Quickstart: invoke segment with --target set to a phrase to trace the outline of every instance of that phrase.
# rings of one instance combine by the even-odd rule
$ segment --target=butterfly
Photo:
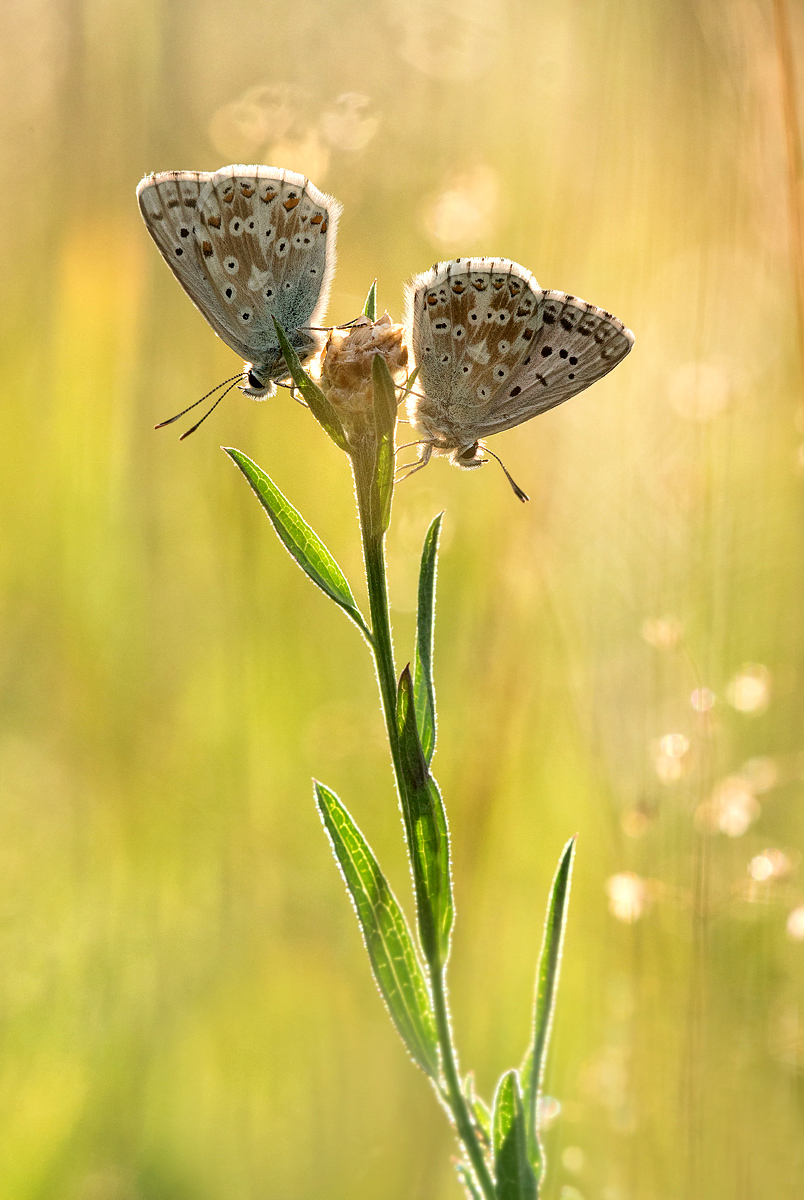
[[[468,470],[485,465],[487,449],[481,439],[520,424],[561,403],[602,378],[630,352],[635,336],[613,315],[566,293],[541,289],[529,270],[507,259],[471,258],[438,263],[412,280],[407,289],[408,340],[418,373],[407,403],[409,421],[419,436],[419,458],[412,471],[425,467],[433,454],[447,454],[453,464]],[[528,498],[505,471],[519,499]]]
[[[301,174],[273,167],[232,165],[211,173],[181,171],[147,175],[137,187],[138,205],[151,236],[184,290],[222,340],[246,361],[244,370],[232,379],[241,380],[243,393],[258,400],[276,393],[276,383],[289,377],[272,318],[279,320],[304,365],[320,350],[324,334],[310,327],[321,323],[335,266],[335,238],[341,207],[337,200],[321,192]]]

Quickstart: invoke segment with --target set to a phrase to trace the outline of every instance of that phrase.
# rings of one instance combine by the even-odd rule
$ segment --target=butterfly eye
[[[249,371],[248,376],[248,382],[250,387],[254,389],[261,389],[264,385],[262,381],[257,377],[253,371]]]

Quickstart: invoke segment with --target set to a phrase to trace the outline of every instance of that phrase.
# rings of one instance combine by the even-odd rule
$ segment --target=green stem
[[[452,1041],[448,1011],[444,970],[439,963],[429,964],[437,1033],[442,1068],[447,1088],[447,1098],[457,1131],[484,1195],[489,1200],[494,1200],[496,1193],[494,1183],[488,1169],[484,1153],[480,1145],[459,1078],[455,1052]]]
[[[368,592],[372,634],[372,646],[396,780],[400,793],[405,785],[401,769],[396,712],[397,687],[391,629],[384,547],[384,533],[371,531],[370,506],[371,498],[361,484],[366,477],[356,470],[358,505]],[[465,1149],[486,1200],[495,1200],[495,1187],[476,1133],[466,1100],[461,1087],[449,1021],[444,968],[436,955],[428,964],[441,1062],[446,1089],[439,1087],[439,1093],[449,1107],[460,1139]]]

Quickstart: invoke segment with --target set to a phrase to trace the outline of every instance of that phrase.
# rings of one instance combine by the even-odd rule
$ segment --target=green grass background
[[[0,1194],[7,1200],[458,1200],[448,1125],[385,1015],[312,801],[312,774],[336,789],[358,819],[405,901],[410,893],[372,669],[357,632],[291,563],[220,444],[234,444],[259,462],[314,525],[357,587],[361,564],[347,462],[285,393],[262,406],[231,397],[188,443],[151,428],[239,367],[170,277],[138,216],[133,189],[145,171],[263,161],[304,171],[345,203],[330,318],[353,318],[376,274],[381,306],[401,316],[404,280],[439,258],[494,253],[525,263],[541,281],[610,308],[637,333],[634,354],[591,392],[492,443],[533,502],[518,506],[497,467],[465,475],[438,461],[397,490],[389,553],[398,659],[411,656],[418,548],[432,515],[446,508],[436,636],[439,742],[435,765],[452,824],[457,915],[452,967],[453,1020],[462,1060],[486,1096],[526,1047],[534,968],[550,877],[566,837],[580,836],[548,1091],[563,1107],[547,1134],[549,1200],[796,1200],[804,1193],[804,945],[786,934],[787,915],[804,900],[799,850],[804,829],[802,391],[777,40],[770,0],[307,0],[307,4],[200,0],[26,0],[0,14],[3,179],[0,470]],[[744,836],[702,835],[693,818],[718,782],[759,757],[776,778]],[[377,130],[361,149],[326,143],[320,118],[348,92],[363,94]],[[766,711],[746,715],[729,706],[726,686],[747,661],[767,667],[772,685]],[[605,881],[625,871],[644,878],[651,903],[631,925],[610,913]],[[258,85],[287,86],[292,125],[256,129],[246,106]],[[655,771],[656,740],[671,732],[690,740],[680,780],[664,784]],[[769,846],[788,855],[787,875],[752,887],[748,863]],[[685,632],[674,650],[647,644],[643,622],[670,615]],[[804,88],[804,21],[791,4],[791,46]],[[689,694],[704,685],[718,697],[709,714],[695,713]]]

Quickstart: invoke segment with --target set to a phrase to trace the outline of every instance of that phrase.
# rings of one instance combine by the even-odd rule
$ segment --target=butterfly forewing
[[[232,166],[213,173],[171,172],[145,177],[137,189],[140,208],[149,232],[184,289],[222,339],[246,361],[272,363],[280,354],[272,319],[274,315],[291,334],[321,321],[334,268],[334,241],[340,205],[301,176],[292,172],[264,166]],[[291,339],[303,343],[305,335]]]
[[[414,280],[409,290],[408,319],[415,360],[419,370],[417,393],[408,406],[413,426],[432,438],[435,449],[448,450],[469,446],[480,437],[510,428],[566,400],[603,376],[625,356],[633,343],[633,335],[611,314],[563,293],[542,290],[528,270],[506,259],[467,259],[438,264]]]
[[[603,377],[627,355],[633,344],[633,334],[616,317],[575,297],[551,290],[542,293],[530,324],[533,334],[528,343],[528,350],[478,421],[477,436],[485,436],[507,429],[562,403]]]

